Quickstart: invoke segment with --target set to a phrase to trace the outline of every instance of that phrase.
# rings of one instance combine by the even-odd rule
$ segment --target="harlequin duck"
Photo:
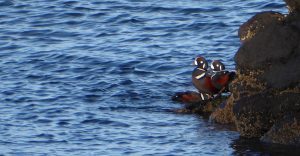
[[[194,63],[197,67],[194,70],[192,74],[192,81],[193,85],[197,88],[200,94],[202,100],[207,100],[211,98],[212,94],[211,95],[211,90],[213,87],[210,76],[208,73],[207,68],[208,70],[208,64],[205,58],[200,56],[198,56],[197,58],[196,56]]]
[[[213,75],[211,77],[212,83],[213,85],[216,89],[218,94],[220,94],[225,91],[228,90],[228,85],[233,79],[235,75],[235,72],[230,72],[225,70],[225,65],[219,60],[214,60],[211,64],[211,68],[213,72]]]
[[[200,56],[199,56],[197,57],[196,57],[193,64],[197,66],[194,70],[192,74],[192,81],[194,86],[198,89],[199,93],[195,92],[184,92],[176,93],[172,98],[173,100],[182,102],[187,103],[202,103],[213,98],[215,98],[214,95],[215,95],[219,96],[222,92],[226,92],[228,89],[228,85],[233,79],[235,75],[235,72],[233,72],[225,71],[225,66],[221,61],[217,60],[216,60],[211,63],[211,67],[212,71],[208,71],[208,64],[205,58]]]
[[[180,92],[175,94],[172,98],[172,100],[187,103],[201,103],[207,100],[211,99],[212,96],[206,88],[206,81],[210,82],[210,76],[207,74],[208,64],[205,58],[201,56],[197,56],[192,64],[197,66],[194,70],[192,74],[192,81],[194,86],[198,89],[199,93],[195,92]],[[212,83],[208,83],[211,84],[212,87]]]

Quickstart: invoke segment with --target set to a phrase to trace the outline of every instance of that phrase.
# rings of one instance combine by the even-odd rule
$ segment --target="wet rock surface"
[[[238,130],[242,136],[249,137],[260,137],[270,129],[277,120],[282,118],[286,112],[296,112],[300,110],[300,101],[298,93],[290,93],[274,94],[271,92],[266,92],[264,93],[256,94],[252,96],[244,97],[238,100],[235,104],[233,109],[236,119],[236,125]]]
[[[238,33],[239,36],[241,41],[243,42],[247,41],[251,39],[259,32],[267,28],[267,26],[271,25],[272,24],[281,24],[283,21],[284,17],[285,16],[279,13],[270,11],[271,12],[265,12],[259,13],[240,26]]]
[[[223,124],[229,124],[234,123],[235,118],[233,112],[232,108],[233,110],[234,99],[232,95],[227,99],[227,100],[223,102],[224,107],[222,105],[216,108],[214,112],[210,115],[210,119],[215,122]]]
[[[277,121],[272,127],[261,139],[261,141],[270,143],[274,143],[292,145],[299,145],[300,143],[300,115],[296,113],[297,114],[293,114],[285,115],[282,120]]]
[[[231,86],[233,94],[233,112],[237,129],[241,134],[241,136],[251,138],[260,136],[262,141],[272,143],[276,143],[292,145],[300,145],[300,131],[299,127],[300,105],[300,72],[299,68],[300,62],[300,14],[298,13],[300,9],[300,0],[286,0],[290,13],[286,16],[273,12],[265,12],[257,14],[240,27],[239,35],[243,43],[235,56],[236,68],[238,73],[238,77]]]

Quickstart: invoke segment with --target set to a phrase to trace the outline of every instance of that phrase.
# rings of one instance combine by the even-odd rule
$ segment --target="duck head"
[[[213,61],[212,61],[211,65],[211,69],[215,72],[224,71],[225,69],[225,65],[219,60],[215,60]]]
[[[194,61],[193,65],[196,65],[198,69],[199,68],[205,70],[207,70],[208,66],[207,60],[203,57],[201,56],[197,56]]]

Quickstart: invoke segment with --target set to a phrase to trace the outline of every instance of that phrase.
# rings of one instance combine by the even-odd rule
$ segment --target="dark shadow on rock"
[[[259,138],[250,138],[252,139],[240,137],[239,139],[233,141],[230,146],[234,149],[234,153],[233,151],[232,155],[264,155],[269,156],[273,155],[292,156],[299,156],[300,154],[300,149],[294,146],[287,146],[279,144],[269,144],[260,142]]]
[[[281,120],[276,121],[274,125],[271,128],[261,139],[261,141],[269,143],[276,143],[290,145],[299,145],[300,143],[300,114],[298,113],[292,113],[284,116],[283,117]],[[297,136],[299,137],[294,137]]]

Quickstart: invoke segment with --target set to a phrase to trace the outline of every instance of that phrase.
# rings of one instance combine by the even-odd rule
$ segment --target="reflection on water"
[[[260,142],[258,138],[251,139],[240,137],[237,139],[232,141],[231,146],[234,150],[233,154],[236,155],[299,155],[300,153],[300,149],[296,147],[290,146],[286,146],[275,144],[269,144]]]

